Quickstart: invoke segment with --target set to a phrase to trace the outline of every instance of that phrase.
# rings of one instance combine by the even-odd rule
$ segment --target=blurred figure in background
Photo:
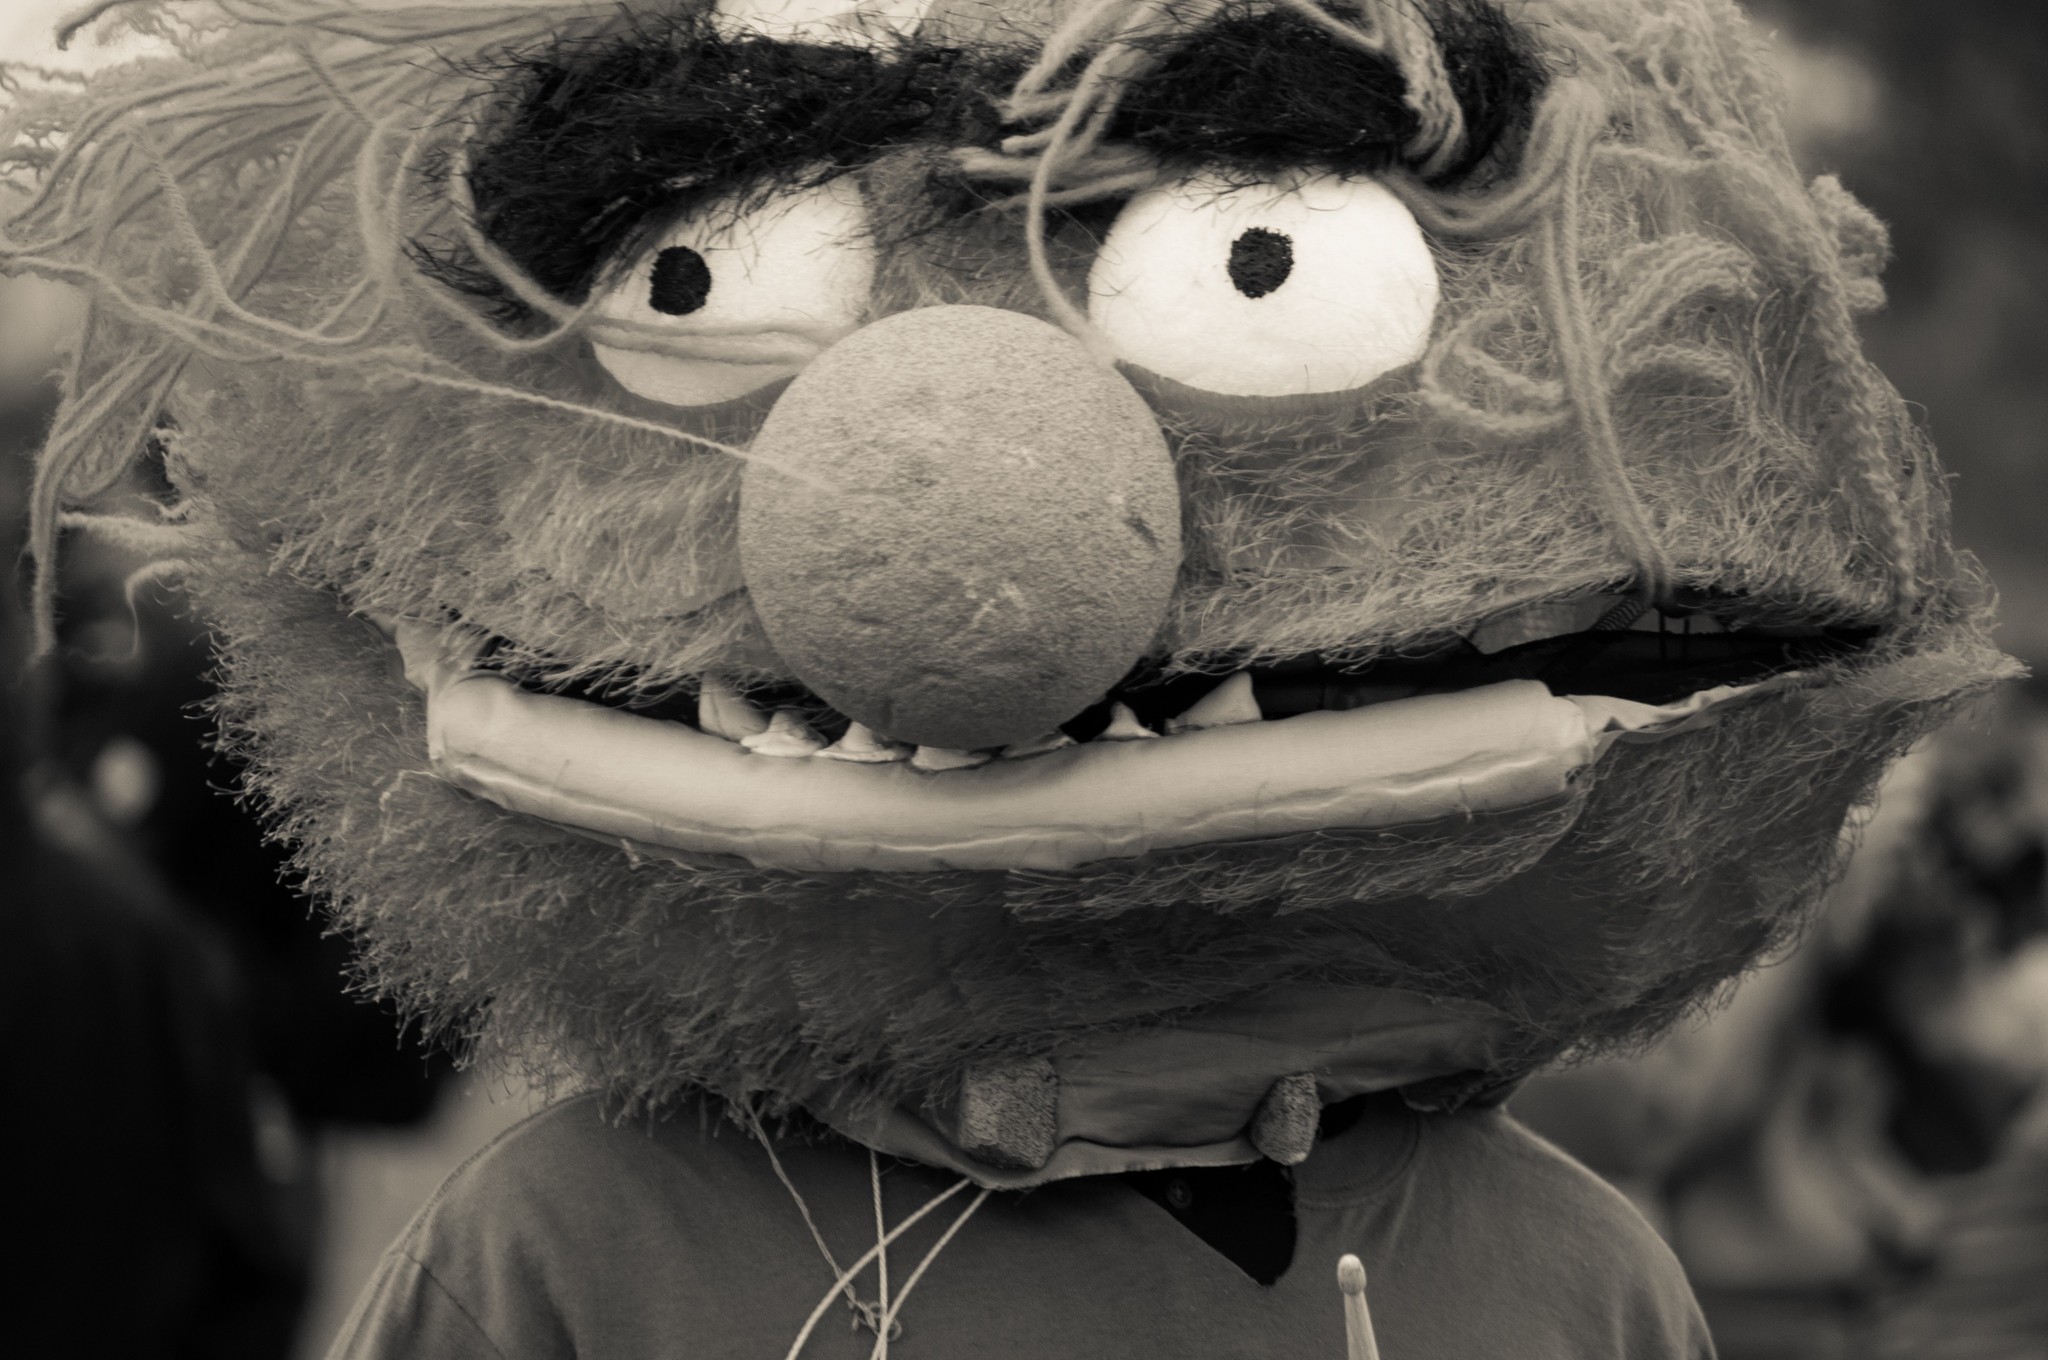
[[[27,1131],[29,1155],[10,1199],[9,1232],[35,1245],[28,1271],[9,1273],[6,1341],[23,1354],[277,1360],[292,1353],[315,1274],[322,1213],[317,1147],[330,1128],[411,1126],[429,1114],[449,1066],[403,1041],[392,1015],[346,994],[347,943],[327,936],[282,878],[286,856],[230,797],[235,771],[211,750],[205,714],[209,645],[139,555],[83,535],[67,544],[59,654],[29,672],[20,595],[10,573],[0,628],[0,882],[0,997],[7,1039],[0,1075]],[[55,398],[48,375],[80,316],[69,290],[32,279],[0,279],[0,549],[11,568],[24,537],[28,458]],[[153,493],[145,457],[133,492]]]
[[[182,908],[149,864],[96,813],[87,794],[31,756],[30,705],[23,700],[26,630],[16,590],[0,591],[0,664],[8,681],[0,714],[0,880],[7,888],[0,924],[0,1075],[8,1093],[17,1159],[8,1194],[7,1231],[21,1247],[7,1273],[5,1314],[10,1351],[37,1356],[208,1357],[255,1360],[285,1354],[304,1298],[308,1263],[286,1188],[264,1173],[252,1109],[247,1013],[234,954],[222,937]],[[10,562],[18,550],[25,511],[22,454],[41,425],[36,411],[18,403],[0,410],[0,538]]]
[[[346,939],[325,934],[305,901],[287,886],[289,850],[267,841],[254,817],[232,797],[239,779],[232,763],[214,750],[208,705],[210,644],[171,586],[153,579],[153,562],[106,539],[87,534],[68,539],[64,552],[56,760],[91,797],[100,816],[124,831],[183,901],[229,940],[248,994],[255,1061],[285,1123],[271,1139],[281,1149],[328,1124],[410,1125],[427,1115],[447,1063],[400,1042],[392,1014],[349,997],[344,986],[351,953]],[[153,498],[163,487],[149,484],[161,452],[152,448],[137,473],[138,493]]]
[[[1929,1245],[1926,1275],[1890,1297],[1871,1329],[1870,1353],[1885,1360],[2001,1360],[2048,1354],[2048,1219],[2048,894],[2043,891],[2044,861],[2048,861],[2048,704],[2014,702],[1990,732],[1950,754],[1955,777],[1930,822],[1935,845],[1900,877],[1895,896],[1910,902],[1891,932],[1878,931],[1870,957],[1918,955],[1918,965],[1888,970],[1907,984],[1871,996],[1885,1012],[1919,1019],[1899,1027],[1938,1079],[1924,1088],[1919,1112],[1903,1100],[1895,1128],[1908,1152],[1966,1173],[1943,1188],[1941,1218]],[[1936,923],[1943,904],[1961,902],[1960,921]],[[1930,1137],[1946,1123],[1966,1136],[1946,1144]]]

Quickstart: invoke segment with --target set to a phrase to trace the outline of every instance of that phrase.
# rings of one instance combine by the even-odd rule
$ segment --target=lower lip
[[[656,856],[732,855],[763,869],[807,871],[1065,870],[1162,851],[1336,829],[1376,829],[1521,808],[1561,796],[1616,740],[1661,738],[1710,721],[1727,706],[1798,682],[1796,676],[1697,694],[1678,704],[1654,706],[1606,697],[1555,697],[1540,682],[1524,681],[1132,742],[1102,742],[935,775],[908,767],[760,756],[699,730],[572,699],[531,693],[458,661],[420,655],[438,641],[428,630],[400,629],[408,673],[427,694],[429,756],[442,778],[503,808]]]

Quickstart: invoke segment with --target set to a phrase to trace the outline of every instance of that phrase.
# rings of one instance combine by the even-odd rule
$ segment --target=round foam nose
[[[1161,626],[1180,560],[1180,500],[1167,444],[1145,402],[1122,377],[1101,367],[1066,332],[1021,313],[976,306],[944,306],[899,313],[855,332],[812,361],[777,401],[754,443],[743,483],[738,544],[747,587],[770,640],[799,679],[849,717],[899,741],[958,749],[986,748],[1040,737],[1098,700],[1146,650]]]

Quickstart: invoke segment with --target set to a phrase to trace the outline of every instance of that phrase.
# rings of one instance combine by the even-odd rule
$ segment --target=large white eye
[[[655,401],[682,407],[703,406],[737,398],[799,371],[816,353],[859,326],[869,304],[875,257],[866,207],[856,183],[843,177],[744,206],[732,201],[711,204],[654,241],[598,302],[588,329],[598,361],[628,390]]]
[[[1141,193],[1122,211],[1101,249],[1089,279],[1091,320],[1109,337],[1119,358],[1172,381],[1213,394],[1271,397],[1349,391],[1422,357],[1439,299],[1438,275],[1428,244],[1413,217],[1394,195],[1375,180],[1325,174],[1247,185],[1203,175]]]

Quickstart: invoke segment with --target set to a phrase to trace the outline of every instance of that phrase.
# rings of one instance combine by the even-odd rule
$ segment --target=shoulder
[[[500,1263],[558,1251],[562,1244],[608,1243],[653,1231],[670,1238],[693,1221],[720,1212],[721,1202],[754,1178],[757,1155],[745,1133],[694,1107],[663,1116],[619,1119],[594,1095],[555,1104],[501,1134],[451,1175],[400,1240],[399,1248],[436,1267],[464,1256],[486,1255]]]
[[[583,1097],[556,1104],[503,1133],[450,1176],[389,1251],[333,1356],[366,1357],[430,1354],[530,1357],[575,1355],[590,1339],[637,1326],[632,1297],[657,1278],[681,1284],[703,1267],[695,1226],[733,1214],[750,1178],[744,1135],[684,1111],[665,1121],[615,1121],[595,1097]]]
[[[1420,1115],[1420,1154],[1439,1168],[1485,1188],[1490,1197],[1509,1199],[1547,1217],[1582,1222],[1605,1237],[1635,1245],[1661,1245],[1661,1240],[1628,1199],[1602,1178],[1501,1108],[1446,1115]]]
[[[438,1261],[457,1242],[525,1236],[531,1219],[578,1213],[615,1178],[614,1162],[629,1166],[643,1159],[647,1139],[642,1131],[609,1123],[597,1099],[580,1097],[554,1104],[507,1129],[461,1164],[426,1203],[397,1244],[397,1249],[429,1261]]]
[[[641,1163],[659,1164],[648,1123],[614,1119],[597,1096],[585,1095],[559,1101],[518,1122],[469,1157],[444,1183],[421,1217],[425,1222],[474,1210],[482,1203],[497,1203],[505,1190],[513,1187],[546,1198],[553,1192],[579,1194],[593,1167],[605,1166],[605,1180]]]
[[[1576,1259],[1608,1265],[1625,1274],[1646,1274],[1684,1287],[1683,1271],[1665,1243],[1624,1195],[1576,1160],[1500,1109],[1445,1115],[1420,1115],[1416,1165],[1418,1174],[1454,1192],[1464,1204],[1459,1213],[1484,1214],[1495,1240],[1542,1248],[1541,1257],[1564,1264]]]
[[[1467,1271],[1489,1275],[1525,1320],[1545,1320],[1565,1334],[1583,1334],[1580,1355],[1711,1357],[1713,1348],[1684,1270],[1662,1238],[1618,1190],[1501,1110],[1418,1116],[1419,1134],[1411,1172],[1430,1219],[1457,1240]]]

